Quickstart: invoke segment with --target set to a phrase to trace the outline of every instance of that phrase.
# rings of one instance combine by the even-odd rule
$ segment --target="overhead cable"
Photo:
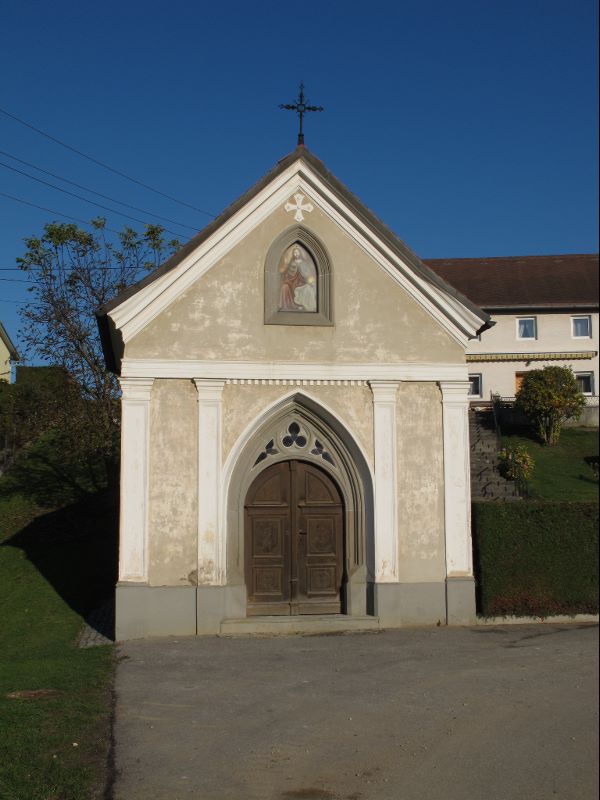
[[[197,207],[159,190],[139,180],[128,175],[98,159],[85,153],[40,129],[2,108],[0,108],[0,113],[18,122],[24,126],[82,157],[109,171],[165,198],[196,211],[207,215],[214,218],[216,215],[203,209]]]
[[[63,188],[37,177],[17,168],[0,161],[0,166],[29,178],[30,179],[71,196],[102,209],[132,220],[142,224],[147,225],[147,221],[138,218],[126,213],[91,200],[83,196]],[[165,227],[164,230],[176,236],[180,236],[181,234]]]
[[[74,216],[62,213],[23,199],[4,192],[0,192],[0,196],[7,198],[16,202],[36,208],[47,212],[53,214],[90,226],[91,226],[90,220],[83,220]],[[119,235],[121,232],[106,226],[104,229]]]
[[[102,198],[147,215],[152,216],[167,222],[197,231],[196,227],[179,222],[147,210],[124,202],[110,196],[105,195],[95,190],[70,180],[36,165],[21,159],[5,151],[0,150],[0,154],[8,157],[19,163],[32,168],[42,173],[50,176],[75,187],[96,195]]]

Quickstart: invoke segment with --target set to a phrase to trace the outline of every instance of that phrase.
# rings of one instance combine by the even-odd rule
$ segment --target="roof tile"
[[[505,308],[584,307],[598,307],[599,281],[598,254],[569,254],[557,255],[478,258],[439,259],[424,260],[424,263],[473,302],[485,310]]]

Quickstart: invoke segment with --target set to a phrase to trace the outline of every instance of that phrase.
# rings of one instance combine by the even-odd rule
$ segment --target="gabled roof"
[[[414,252],[385,225],[327,169],[323,163],[304,146],[300,146],[279,161],[266,175],[218,216],[168,260],[138,283],[130,287],[102,307],[97,314],[105,355],[109,368],[116,369],[119,356],[113,352],[117,345],[115,331],[119,326],[112,317],[115,311],[117,317],[121,315],[120,308],[138,294],[174,271],[196,250],[206,243],[260,194],[297,162],[302,162],[310,168],[304,177],[310,183],[310,169],[339,203],[339,208],[344,208],[349,219],[353,215],[368,231],[369,243],[387,258],[391,254],[410,270],[409,280],[431,287],[432,295],[430,299],[434,304],[443,296],[450,300],[446,315],[458,314],[457,308],[461,306],[467,315],[478,320],[474,327],[483,330],[492,324],[488,314],[422,262]]]
[[[1,321],[0,324],[0,338],[7,348],[11,359],[16,361],[19,357],[17,351],[8,334]]]
[[[488,311],[507,309],[557,309],[598,308],[599,298],[599,254],[568,254],[556,255],[425,260],[428,266],[472,301]]]

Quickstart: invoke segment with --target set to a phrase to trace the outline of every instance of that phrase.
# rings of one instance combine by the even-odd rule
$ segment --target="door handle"
[[[307,531],[299,530],[296,532],[300,535],[307,535]]]

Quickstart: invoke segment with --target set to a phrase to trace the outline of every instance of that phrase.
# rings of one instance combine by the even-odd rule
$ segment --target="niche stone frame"
[[[331,275],[331,260],[324,246],[310,231],[299,225],[295,225],[282,232],[272,243],[265,260],[264,323],[270,325],[333,326],[332,284]],[[280,298],[282,279],[279,266],[284,255],[294,244],[298,244],[311,258],[316,270],[316,311],[296,310],[280,310]]]

